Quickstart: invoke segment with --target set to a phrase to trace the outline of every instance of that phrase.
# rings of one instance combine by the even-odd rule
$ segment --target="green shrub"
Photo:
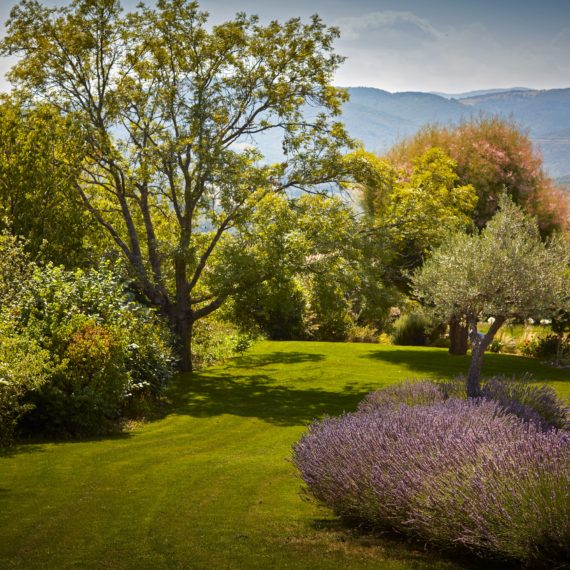
[[[422,314],[417,312],[413,312],[400,316],[394,323],[391,337],[393,344],[405,346],[425,346],[429,343],[430,333],[432,326],[430,320]]]
[[[211,317],[199,320],[195,323],[193,331],[193,339],[192,350],[193,364],[196,368],[200,368],[213,365],[224,361],[233,356],[246,350],[251,344],[255,338],[255,334],[241,333],[231,323]]]
[[[109,421],[118,417],[129,387],[129,375],[124,362],[124,354],[119,336],[108,327],[97,324],[92,320],[81,323],[71,334],[62,355],[62,363],[57,372],[35,392],[26,398],[35,405],[23,424],[37,432],[63,434],[75,436],[105,431],[109,426]]]
[[[40,348],[34,340],[23,337],[10,335],[5,326],[0,326],[0,447],[10,445],[14,438],[15,433],[22,418],[26,413],[33,409],[33,405],[25,397],[39,390],[49,376],[52,366],[48,352]]]
[[[11,302],[5,304],[0,312],[0,320],[13,331],[14,335],[32,340],[48,357],[53,366],[39,389],[33,391],[25,390],[21,398],[24,404],[32,405],[20,422],[25,429],[69,435],[82,435],[106,430],[123,410],[135,408],[133,401],[138,399],[146,401],[158,395],[173,372],[175,362],[171,348],[171,335],[166,325],[153,310],[137,302],[124,281],[108,266],[102,266],[99,270],[71,271],[52,266],[40,267],[32,265],[31,275]]]
[[[562,355],[570,353],[570,339],[565,337],[560,338],[554,334],[549,334],[545,336],[535,336],[522,343],[520,349],[524,355],[539,358],[548,358],[557,356],[558,344],[561,341],[561,351]]]
[[[347,341],[350,342],[373,343],[377,343],[379,338],[379,333],[377,329],[370,325],[360,325],[354,324],[350,330],[348,336]]]

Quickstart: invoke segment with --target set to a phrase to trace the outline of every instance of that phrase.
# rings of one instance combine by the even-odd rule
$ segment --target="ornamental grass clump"
[[[362,411],[313,423],[308,432],[294,447],[293,461],[298,468],[310,494],[342,518],[379,529],[390,529],[405,533],[443,548],[462,546],[481,555],[512,559],[533,565],[554,563],[570,556],[570,439],[565,431],[545,430],[533,422],[526,422],[507,412],[498,403],[484,399],[463,400],[452,397],[440,402],[411,406],[406,404],[378,406],[370,412]]]

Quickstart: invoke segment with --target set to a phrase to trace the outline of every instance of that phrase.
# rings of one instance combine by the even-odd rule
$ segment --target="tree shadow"
[[[227,414],[245,417],[257,418],[272,424],[283,426],[306,425],[316,418],[320,418],[326,415],[337,415],[354,410],[361,399],[376,386],[354,383],[347,383],[342,390],[330,391],[318,388],[303,388],[281,385],[270,375],[260,371],[252,374],[227,373],[226,369],[218,374],[215,369],[203,371],[179,377],[169,386],[168,395],[173,404],[165,407],[159,417],[171,415],[186,415],[203,418]],[[269,354],[259,355],[247,355],[234,359],[232,367],[255,369],[263,367],[269,372],[272,365],[293,364],[311,362],[319,362],[325,359],[325,355],[297,352],[274,352]]]
[[[244,355],[233,358],[232,362],[235,366],[240,367],[254,368],[276,364],[295,364],[311,362],[319,362],[325,360],[325,355],[317,353],[307,353],[295,351],[286,352],[284,351],[273,351],[275,352],[258,355]]]
[[[29,454],[42,452],[44,451],[40,445],[28,443],[20,443],[7,447],[0,447],[0,458],[8,458],[23,454]]]
[[[469,368],[470,356],[455,356],[442,349],[438,351],[406,347],[406,350],[373,350],[361,356],[361,357],[396,365],[408,370],[414,375],[423,374],[445,378],[451,378],[461,374],[466,374]],[[486,353],[484,359],[482,371],[483,376],[501,374],[509,376],[518,376],[529,372],[539,381],[553,381],[570,382],[570,372],[550,366],[534,359],[514,355]]]
[[[200,418],[217,416],[227,414],[244,417],[257,418],[272,424],[283,426],[306,425],[316,418],[320,418],[326,415],[339,415],[346,411],[353,411],[361,399],[375,387],[369,386],[347,386],[341,391],[332,392],[315,388],[293,388],[276,384],[274,379],[265,374],[237,375],[220,374],[215,376],[195,373],[184,378],[171,387],[169,394],[175,402],[173,406],[164,410],[163,416],[172,415],[187,415]]]

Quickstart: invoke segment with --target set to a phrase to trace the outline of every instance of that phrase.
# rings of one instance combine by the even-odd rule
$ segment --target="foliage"
[[[439,245],[449,230],[469,229],[473,212],[478,198],[472,185],[460,183],[455,161],[440,148],[429,148],[414,158],[412,167],[407,171],[363,151],[356,151],[345,159],[352,170],[356,185],[361,190],[363,206],[376,231],[387,234],[399,265],[416,266],[430,249]]]
[[[431,148],[440,148],[455,161],[460,184],[469,184],[474,187],[479,198],[474,213],[474,220],[481,229],[493,216],[497,210],[500,195],[505,192],[528,213],[537,217],[539,227],[542,234],[550,234],[553,230],[567,227],[570,213],[569,202],[564,193],[558,190],[543,171],[541,157],[526,134],[514,122],[495,117],[479,116],[454,127],[436,126],[427,126],[410,138],[395,146],[385,158],[390,163],[409,171],[417,158]]]
[[[81,129],[79,156],[85,154],[75,189],[92,216],[110,237],[128,265],[142,295],[168,318],[178,338],[182,369],[191,370],[190,345],[194,323],[219,308],[235,289],[249,286],[260,273],[254,265],[249,274],[224,271],[217,256],[218,246],[243,231],[265,197],[297,189],[324,188],[343,177],[341,151],[352,143],[337,118],[347,94],[330,84],[342,58],[332,51],[339,30],[326,27],[316,15],[306,24],[297,19],[263,25],[258,18],[239,13],[234,20],[208,27],[206,14],[191,0],[160,0],[153,8],[140,4],[133,12],[123,14],[118,0],[79,0],[61,8],[50,8],[25,0],[12,10],[1,47],[3,53],[19,56],[9,75],[18,94],[31,102],[54,104]],[[252,145],[252,136],[273,131],[282,139],[284,161],[273,165],[264,164],[260,150]]]
[[[244,330],[257,329],[272,339],[346,340],[353,326],[374,323],[382,318],[393,295],[383,284],[381,276],[383,269],[378,249],[357,218],[353,209],[340,198],[320,195],[305,195],[293,200],[278,196],[267,197],[261,203],[261,207],[252,216],[250,227],[239,236],[221,245],[223,273],[254,275],[255,279],[248,287],[242,287],[232,294],[232,303],[228,315]],[[243,275],[242,282],[247,282],[247,276]]]
[[[193,348],[194,368],[199,369],[221,363],[231,357],[241,353],[248,349],[256,337],[252,334],[242,333],[231,324],[211,316],[208,318],[204,319],[197,323],[193,338]]]
[[[56,359],[61,359],[62,365],[37,391],[27,394],[26,401],[33,403],[33,408],[24,419],[23,424],[26,429],[36,433],[73,435],[74,436],[102,432],[109,428],[109,420],[117,419],[129,388],[129,374],[125,367],[124,356],[118,331],[112,331],[109,327],[98,324],[93,320],[86,320],[82,318],[75,321],[58,340],[62,344],[63,353],[51,352]]]
[[[559,335],[551,334],[545,336],[535,335],[521,344],[520,349],[522,354],[538,358],[542,358],[555,357],[559,350],[559,342],[561,342],[560,350],[562,354],[567,354],[570,350],[570,339],[564,338],[560,341]]]
[[[50,265],[43,267],[30,263],[19,242],[5,235],[2,244],[0,268],[20,268],[16,275],[26,275],[27,279],[11,283],[9,273],[0,308],[0,324],[3,328],[2,341],[15,348],[1,353],[0,365],[20,380],[10,380],[10,398],[21,403],[27,413],[23,419],[28,429],[78,435],[104,430],[111,419],[116,419],[129,401],[157,397],[173,372],[174,361],[169,331],[153,310],[138,303],[124,281],[107,265],[102,265],[99,270],[68,270]],[[23,359],[16,348],[30,345],[29,354]],[[34,379],[42,362],[42,381]],[[28,368],[32,379],[25,379]],[[0,278],[4,279],[4,272],[0,270]]]
[[[33,266],[30,262],[29,255],[25,250],[23,240],[7,233],[0,233],[0,309],[5,309],[17,303],[20,296],[23,284],[28,283],[32,276],[33,270]]]
[[[437,329],[427,315],[421,312],[410,312],[402,315],[394,322],[391,335],[391,339],[394,345],[413,346],[427,346],[433,338],[437,336]]]
[[[570,499],[568,487],[570,449],[567,435],[554,431],[543,432],[533,424],[525,424],[492,401],[449,399],[443,402],[409,406],[405,404],[393,405],[390,400],[372,410],[314,422],[305,436],[294,446],[293,459],[310,494],[341,517],[383,529],[393,529],[446,548],[464,547],[481,555],[512,559],[531,565],[550,565],[564,560],[568,554],[570,527]]]
[[[567,270],[570,259],[570,249],[560,240],[545,244],[541,241],[536,223],[506,197],[501,199],[500,209],[481,234],[469,235],[458,233],[452,234],[413,275],[412,280],[415,294],[441,318],[447,320],[458,314],[466,316],[472,348],[471,368],[468,378],[468,389],[471,396],[478,396],[480,367],[484,353],[502,324],[509,318],[521,319],[540,314],[548,316],[568,303],[570,290]],[[495,318],[484,337],[478,336],[477,323],[489,317]]]
[[[49,353],[43,349],[32,339],[16,335],[6,326],[0,323],[0,448],[11,444],[20,421],[25,414],[34,408],[27,397],[31,393],[37,392],[47,381],[53,369]]]
[[[54,106],[42,105],[31,108],[14,99],[3,98],[0,102],[0,228],[16,236],[24,236],[26,249],[34,258],[70,266],[83,265],[88,254],[87,239],[92,229],[92,222],[86,218],[83,206],[73,188],[73,180],[77,175],[81,157],[73,155],[70,143],[80,136],[70,120],[63,118]]]
[[[347,342],[375,343],[379,341],[379,331],[370,325],[353,325],[348,334]]]

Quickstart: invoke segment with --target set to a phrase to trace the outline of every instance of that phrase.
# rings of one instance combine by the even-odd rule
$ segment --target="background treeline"
[[[495,212],[501,195],[505,193],[536,218],[544,238],[567,229],[567,202],[541,169],[540,159],[527,138],[511,122],[481,118],[454,128],[428,127],[381,158],[361,149],[343,156],[345,179],[338,195],[319,193],[291,197],[281,193],[264,196],[239,232],[223,242],[214,261],[237,282],[219,311],[200,323],[194,334],[193,356],[195,365],[211,364],[247,347],[253,338],[383,342],[447,346],[447,323],[428,316],[418,303],[409,299],[409,273],[454,230],[472,231],[485,226]],[[28,107],[6,98],[0,110],[0,186],[2,295],[0,299],[3,439],[7,441],[17,427],[23,431],[75,435],[110,429],[120,416],[145,414],[176,368],[177,352],[172,332],[163,316],[146,301],[112,240],[102,233],[73,188],[78,173],[57,159],[67,152],[69,136],[80,136],[55,108],[47,106]],[[522,325],[499,336],[490,350],[518,351],[528,355],[543,356],[560,351],[559,338],[544,327],[530,332]]]

